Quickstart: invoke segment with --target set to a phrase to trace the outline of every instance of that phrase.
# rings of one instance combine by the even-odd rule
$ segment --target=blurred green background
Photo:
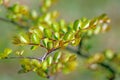
[[[93,47],[92,46],[91,52],[99,52],[107,48],[109,48],[117,52],[119,51],[120,52],[120,12],[120,0],[58,0],[58,2],[54,5],[52,6],[51,10],[58,10],[60,13],[60,18],[63,19],[64,19],[69,22],[69,21],[73,21],[82,17],[92,18],[96,16],[98,16],[103,13],[107,13],[111,20],[111,25],[110,23],[111,28],[112,29],[108,32],[104,34],[101,34],[92,38],[90,41],[90,45],[91,43]],[[21,74],[17,74],[17,72],[20,68],[18,61],[14,60],[0,60],[0,80],[46,80],[46,79],[41,78],[34,73]],[[89,70],[84,66],[82,61],[79,61],[80,67],[79,65],[78,69],[70,74],[66,75],[62,75],[62,74],[57,75],[57,79],[55,80],[106,80],[104,71],[93,71]],[[2,52],[6,47],[11,48],[15,48],[16,51],[18,48],[12,44],[12,39],[13,35],[17,34],[18,30],[14,25],[0,21],[0,52]],[[38,10],[38,5],[40,5],[40,1],[38,0],[10,0],[13,2],[19,1],[22,5],[23,4],[27,5],[32,9]],[[28,55],[36,55],[44,53],[44,51],[38,50],[35,52],[30,52],[30,51],[26,46],[26,56],[29,52],[30,54]],[[0,12],[0,17],[2,16],[3,18],[4,14],[5,13]],[[120,79],[119,75],[116,80],[120,80]],[[19,49],[22,49],[20,46]],[[1,5],[0,8],[1,10]]]

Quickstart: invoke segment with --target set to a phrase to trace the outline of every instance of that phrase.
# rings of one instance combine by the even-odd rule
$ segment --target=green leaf
[[[53,23],[52,25],[52,29],[56,32],[60,31],[59,30],[59,25],[57,23]]]
[[[25,59],[21,59],[20,64],[21,62],[21,67],[26,71],[28,72],[32,70],[33,68],[31,62],[31,60],[27,58],[23,58]]]
[[[47,48],[50,49],[54,48],[53,47],[53,42],[48,42],[47,44]]]
[[[72,25],[68,25],[68,31],[72,31],[73,33],[73,29],[74,30]]]
[[[8,48],[7,47],[4,51],[5,54],[9,55],[12,51],[12,50]]]
[[[90,26],[94,26],[93,27],[97,25],[98,23],[98,18],[93,18],[90,22]]]
[[[35,29],[34,28],[33,33],[37,33],[36,34],[40,39],[43,38],[43,34],[41,30],[39,29]]]
[[[59,62],[58,61],[61,56],[61,52],[58,52],[54,53],[53,61],[54,60],[55,62]]]
[[[12,8],[11,6],[12,11],[15,13],[19,13],[20,9],[20,5],[18,4],[14,4]]]
[[[48,29],[44,29],[44,33],[47,38],[51,38],[52,36],[52,32]]]
[[[57,40],[61,39],[60,38],[60,33],[59,32],[55,32],[54,34],[54,38]]]
[[[65,33],[64,38],[63,36],[63,40],[69,40],[73,38],[73,33],[71,31],[67,31],[69,32]]]
[[[49,38],[46,38],[42,40],[44,46],[47,47],[47,44],[49,40],[47,39]]]
[[[47,70],[48,65],[46,60],[42,62],[42,68],[43,70]]]
[[[38,48],[38,46],[31,46],[31,50],[34,50]]]
[[[32,62],[32,65],[38,68],[41,67],[40,61],[36,60],[37,59],[32,59],[31,64]]]
[[[43,70],[39,70],[38,69],[37,74],[42,77],[47,78],[47,76],[46,72],[42,71]]]
[[[44,21],[50,25],[51,23],[51,13],[47,13],[46,15],[45,13],[43,20],[44,18]]]
[[[30,40],[29,39],[28,35],[23,33],[22,32],[19,36],[21,43],[29,43]]]
[[[67,32],[67,28],[65,27],[61,29],[62,33],[66,33]]]
[[[76,46],[80,43],[81,39],[82,38],[77,38],[73,41],[72,42],[71,44],[74,46]]]
[[[53,59],[50,55],[47,59],[47,62],[49,66],[52,64]]]
[[[9,54],[13,51],[11,49],[7,48],[6,48],[3,53],[0,54],[0,59],[3,59],[9,56]]]
[[[54,44],[54,48],[56,48],[60,46],[60,41],[55,41]]]
[[[80,20],[76,20],[74,23],[73,28],[75,31],[79,30],[81,26],[82,22]]]
[[[39,44],[40,42],[40,38],[39,37],[36,33],[32,33],[31,38],[33,43]]]
[[[87,19],[83,21],[81,26],[80,27],[81,29],[85,29],[91,26],[88,25],[90,24],[90,20],[87,20]]]

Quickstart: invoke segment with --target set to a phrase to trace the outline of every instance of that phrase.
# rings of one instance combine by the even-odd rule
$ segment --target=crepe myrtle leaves
[[[22,69],[18,72],[21,73],[25,73],[31,71],[36,72],[39,76],[48,78],[58,72],[69,73],[69,72],[74,70],[77,65],[76,58],[76,56],[74,55],[69,56],[71,55],[64,54],[60,52],[54,53],[54,56],[49,56],[49,54],[58,49],[63,49],[67,47],[68,45],[77,46],[80,42],[82,38],[83,35],[86,34],[86,37],[91,37],[89,36],[95,35],[99,33],[107,31],[108,29],[109,18],[104,14],[100,16],[96,17],[92,19],[82,18],[73,22],[69,23],[69,24],[67,23],[63,20],[56,21],[52,20],[51,15],[50,13],[44,15],[40,18],[36,19],[37,21],[32,28],[31,26],[27,32],[25,32],[21,33],[14,37],[13,42],[14,44],[24,46],[29,45],[31,46],[30,50],[35,50],[39,47],[45,48],[47,50],[47,54],[42,58],[42,60],[39,58],[30,58],[22,59],[21,64]],[[106,58],[111,58],[110,52],[111,51],[107,51],[106,50],[105,55],[99,53],[94,55],[89,59],[88,60],[88,64],[93,67],[93,64],[96,65],[96,63],[100,63],[105,60],[105,56],[106,54]]]
[[[54,75],[59,72],[67,73],[72,71],[76,69],[77,64],[76,60],[76,56],[73,54],[65,54],[60,52],[56,52],[53,56],[54,57],[50,56],[46,58],[47,59],[42,62],[38,60],[34,59],[22,59],[21,62],[21,67],[22,69],[17,73],[24,73],[32,71],[38,74],[39,76],[47,78]],[[65,57],[67,58],[64,58]]]
[[[27,45],[40,46],[45,48],[49,50],[54,48],[63,47],[64,47],[70,44],[71,45],[77,46],[79,43],[81,39],[81,36],[86,33],[88,37],[89,36],[94,35],[99,33],[102,32],[106,32],[104,31],[108,30],[108,26],[109,18],[104,14],[100,16],[92,19],[90,20],[89,20],[85,18],[83,18],[72,23],[67,25],[65,22],[66,21],[61,20],[58,22],[53,22],[50,26],[49,22],[48,25],[43,24],[39,24],[39,26],[31,27],[28,32],[24,33],[20,33],[19,35],[14,37],[14,39],[13,43],[18,44],[25,45],[23,44]],[[33,50],[33,47],[32,48]]]
[[[16,57],[9,57],[12,51],[11,49],[5,49],[3,53],[0,54],[0,59],[20,59],[21,69],[18,73],[24,73],[29,72],[31,71],[36,73],[40,76],[43,77],[48,78],[55,75],[55,74],[60,72],[67,73],[68,73],[76,69],[77,65],[77,59],[76,55],[64,52],[64,49],[69,46],[67,45],[73,46],[77,46],[82,42],[83,38],[83,36],[88,37],[92,37],[90,36],[96,35],[100,33],[107,32],[105,31],[109,30],[109,24],[110,20],[105,13],[97,17],[90,19],[84,18],[74,20],[76,21],[71,22],[67,22],[62,19],[57,19],[57,18],[59,15],[60,14],[56,11],[51,11],[47,12],[50,7],[56,0],[43,0],[43,3],[41,7],[40,5],[40,14],[39,12],[35,10],[31,10],[30,8],[25,5],[22,5],[18,3],[16,3],[12,5],[7,5],[8,3],[5,4],[3,0],[0,0],[0,4],[2,4],[5,6],[6,10],[6,18],[9,19],[4,21],[10,22],[20,27],[21,28],[25,29],[25,32],[24,30],[20,32],[20,33],[13,37],[13,42],[15,45],[22,46],[28,46],[28,44],[31,48],[29,49],[34,50],[39,49],[39,47],[43,47],[41,48],[46,49],[46,52],[43,57],[26,57],[22,54],[24,54],[24,50],[19,50],[14,52]],[[96,53],[95,55],[89,57],[86,62],[87,62],[89,67],[95,68],[99,62],[100,63],[106,61],[114,61],[118,60],[120,56],[115,59],[116,55],[111,50],[107,50],[105,51],[100,53]],[[53,53],[53,56],[52,56],[48,54]]]

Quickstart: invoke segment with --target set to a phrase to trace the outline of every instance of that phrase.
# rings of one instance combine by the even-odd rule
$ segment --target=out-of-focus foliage
[[[75,69],[77,65],[76,61],[74,60],[76,60],[76,56],[74,55],[66,54],[62,54],[58,52],[56,52],[53,57],[51,56],[47,57],[46,60],[45,60],[42,62],[38,61],[40,60],[33,59],[29,59],[25,58],[27,59],[22,59],[21,62],[22,69],[18,72],[21,73],[25,73],[31,71],[36,72],[39,76],[43,77],[47,78],[46,77],[48,78],[53,75],[54,75],[59,72],[64,71],[62,72],[67,73],[71,71],[75,70]]]
[[[0,54],[0,59],[2,59],[7,58],[12,51],[13,50],[9,49],[6,48],[3,53]]]

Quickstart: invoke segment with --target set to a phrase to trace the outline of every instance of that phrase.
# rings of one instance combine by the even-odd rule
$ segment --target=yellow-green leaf
[[[76,20],[74,23],[73,28],[75,31],[79,30],[82,23],[80,20]]]
[[[31,46],[31,50],[34,50],[38,48],[38,46]]]
[[[47,44],[49,40],[47,39],[49,38],[46,38],[42,40],[44,46],[47,47]]]
[[[31,61],[33,66],[37,67],[41,67],[41,65],[39,61],[35,59],[31,59],[33,60]]]
[[[27,34],[21,33],[19,36],[21,43],[29,43],[29,38]]]
[[[46,60],[42,62],[42,69],[45,70],[47,69],[48,65]]]
[[[53,23],[52,25],[52,29],[56,32],[60,31],[59,30],[59,25],[57,23]]]
[[[86,19],[83,23],[82,21],[82,25],[80,27],[81,29],[85,29],[91,26],[88,25],[90,24],[90,20],[88,20]]]
[[[65,34],[63,38],[63,40],[69,40],[73,38],[73,33],[70,31],[66,33]]]
[[[33,43],[39,44],[40,42],[40,38],[39,37],[36,33],[32,33],[31,38]]]
[[[47,44],[47,48],[50,49],[54,48],[53,47],[53,42],[48,42]]]
[[[51,65],[53,60],[53,59],[50,55],[47,59],[48,66],[49,65]]]
[[[42,77],[47,78],[47,74],[43,71],[41,70],[39,70],[38,69],[37,74]]]
[[[44,29],[44,33],[47,38],[51,38],[52,36],[52,31],[51,33],[50,29]]]
[[[58,52],[54,53],[53,61],[54,60],[55,62],[59,62],[58,61],[61,56],[61,52]]]
[[[0,59],[2,59],[8,57],[9,55],[12,51],[11,49],[7,48],[6,48],[3,53],[0,53]]]
[[[55,32],[54,34],[54,38],[57,40],[61,39],[60,38],[60,33],[59,32]]]

